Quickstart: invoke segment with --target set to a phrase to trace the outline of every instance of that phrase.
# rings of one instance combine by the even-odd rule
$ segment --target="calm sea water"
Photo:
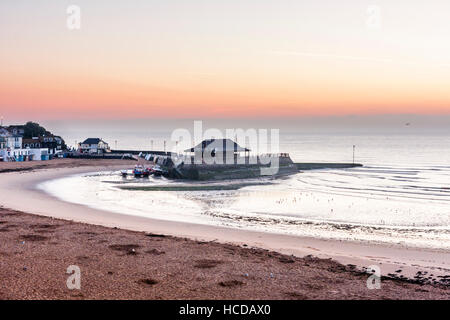
[[[450,134],[379,134],[353,134],[337,133],[309,134],[282,130],[280,137],[280,152],[289,152],[295,162],[352,162],[352,145],[356,146],[355,160],[365,165],[361,168],[307,171],[282,179],[269,179],[265,178],[243,181],[199,182],[174,181],[163,178],[151,178],[147,180],[124,179],[116,172],[106,172],[75,176],[46,182],[40,186],[50,193],[66,201],[85,204],[92,207],[128,214],[168,220],[225,226],[242,229],[328,238],[405,244],[411,246],[443,248],[450,250]],[[111,141],[117,140],[120,147],[149,149],[149,136],[153,139],[154,149],[161,149],[164,140],[170,140],[170,132],[158,131],[141,134],[122,132],[108,135],[105,130],[102,137]],[[153,191],[124,190],[119,187],[124,186],[154,186]],[[178,191],[173,191],[173,186],[179,186]]]

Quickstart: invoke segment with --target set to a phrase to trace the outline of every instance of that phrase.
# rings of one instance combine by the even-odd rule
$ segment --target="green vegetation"
[[[34,137],[50,136],[54,135],[52,133],[41,126],[37,123],[29,121],[24,126],[24,138],[30,139]],[[61,144],[62,151],[63,150],[67,149],[67,147],[64,140],[61,138],[62,143]]]
[[[28,139],[35,137],[51,135],[51,132],[48,131],[37,123],[33,122],[29,121],[31,122],[27,122],[24,126],[24,138],[30,138]]]

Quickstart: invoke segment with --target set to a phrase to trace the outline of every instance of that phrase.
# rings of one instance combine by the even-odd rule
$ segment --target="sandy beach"
[[[299,299],[449,299],[450,255],[447,251],[297,237],[151,219],[96,210],[82,205],[63,202],[35,188],[38,183],[66,175],[103,170],[114,170],[135,165],[134,161],[58,159],[46,162],[0,163],[0,218],[1,256],[0,275],[3,283],[0,298],[5,299],[65,299],[69,298],[90,299]],[[381,290],[369,290],[365,284],[369,275],[360,271],[371,265],[380,265],[383,276]],[[67,290],[65,271],[69,265],[78,265],[82,273],[82,290]]]

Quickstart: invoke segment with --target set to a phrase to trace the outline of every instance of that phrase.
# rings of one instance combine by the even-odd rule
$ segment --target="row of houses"
[[[0,161],[20,161],[43,160],[47,160],[58,153],[62,152],[64,142],[62,138],[51,134],[35,137],[25,138],[25,125],[10,125],[12,126],[0,127]]]

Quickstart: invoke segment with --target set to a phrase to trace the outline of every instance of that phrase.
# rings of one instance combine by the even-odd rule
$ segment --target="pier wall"
[[[257,178],[262,177],[261,173],[261,169],[265,165],[257,164],[184,164],[176,168],[176,174],[178,178],[181,178],[195,180],[221,180],[234,179]],[[300,171],[324,169],[341,169],[346,168],[361,167],[363,164],[354,163],[293,163],[290,158],[279,158],[279,163],[278,172],[274,175],[276,177],[298,173]]]
[[[138,160],[136,157],[124,156],[124,154],[109,153],[99,154],[81,154],[69,153],[66,158],[85,159],[112,159],[133,160]]]
[[[164,156],[172,156],[173,154],[172,152],[156,151],[147,151],[141,150],[143,151],[135,150],[111,150],[111,153],[128,154],[137,155],[140,153],[146,154],[150,154]]]
[[[181,178],[196,180],[219,180],[236,179],[255,178],[262,177],[261,172],[261,168],[270,166],[271,165],[253,164],[184,164],[176,168]],[[279,165],[277,173],[273,176],[279,176],[297,173],[299,171],[290,158],[279,158]]]
[[[362,164],[356,163],[295,163],[296,167],[297,166],[298,170],[308,170],[327,169],[336,169],[345,168],[362,167]]]

